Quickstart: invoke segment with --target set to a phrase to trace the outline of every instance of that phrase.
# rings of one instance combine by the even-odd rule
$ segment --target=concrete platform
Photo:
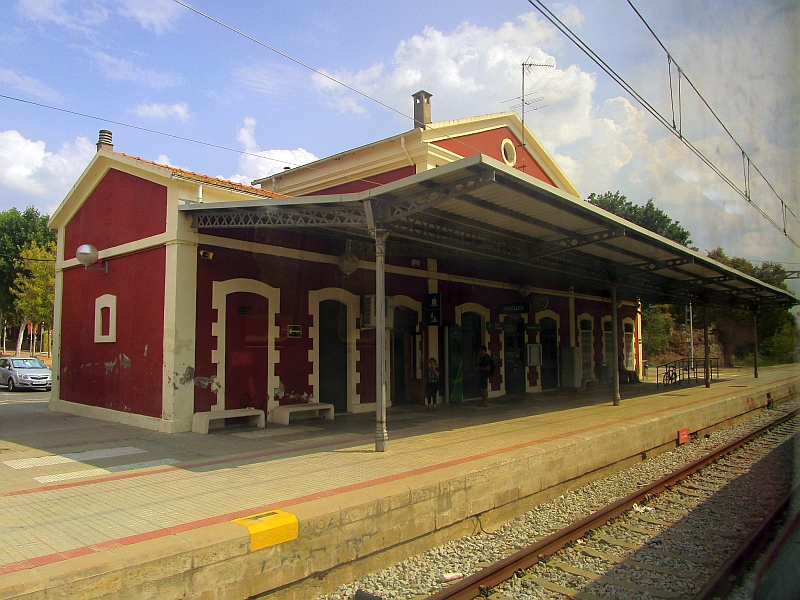
[[[48,411],[44,393],[41,401],[0,399],[0,598],[244,598],[270,591],[273,598],[311,598],[349,580],[477,529],[477,516],[488,529],[585,481],[639,460],[642,454],[674,448],[679,428],[697,432],[724,425],[766,404],[797,393],[800,382],[798,366],[763,369],[757,381],[748,369],[728,371],[711,388],[678,386],[665,389],[648,383],[624,385],[622,406],[612,407],[607,389],[498,398],[486,409],[469,402],[428,411],[419,406],[397,407],[388,411],[389,444],[387,453],[373,452],[374,420],[368,415],[345,416],[334,421],[299,420],[288,427],[268,424],[265,429],[238,427],[206,434],[163,434]],[[276,509],[292,512],[299,519],[298,539],[251,551],[249,530],[232,520]]]

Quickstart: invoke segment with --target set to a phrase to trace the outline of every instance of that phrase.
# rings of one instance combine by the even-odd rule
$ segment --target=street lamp
[[[76,252],[76,259],[84,266],[85,270],[91,270],[102,271],[108,274],[108,261],[103,261],[103,267],[90,267],[98,262],[99,254],[97,249],[93,246],[89,244],[80,245]]]

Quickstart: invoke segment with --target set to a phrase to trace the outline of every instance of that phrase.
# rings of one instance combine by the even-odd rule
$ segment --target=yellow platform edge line
[[[250,552],[271,546],[283,543],[297,539],[299,529],[297,515],[277,509],[236,519],[233,522],[246,527],[250,535]]]

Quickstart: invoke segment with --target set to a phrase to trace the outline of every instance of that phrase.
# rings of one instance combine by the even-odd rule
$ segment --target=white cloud
[[[145,118],[167,119],[171,118],[175,118],[181,121],[187,121],[191,116],[188,104],[182,102],[169,105],[161,103],[146,104],[146,103],[139,104],[132,110],[136,115]]]
[[[244,126],[239,129],[237,138],[248,154],[241,155],[239,159],[239,172],[229,177],[220,176],[220,178],[227,179],[248,185],[254,180],[268,176],[281,171],[286,167],[293,167],[315,161],[318,157],[302,148],[298,148],[294,150],[283,149],[261,150],[255,136],[256,119],[247,116],[244,121]]]
[[[86,137],[78,137],[72,142],[65,142],[56,153],[47,151],[45,142],[26,139],[18,130],[7,130],[0,132],[0,186],[30,195],[49,203],[58,203],[67,193],[96,151],[94,146]]]
[[[39,98],[48,101],[53,102],[58,100],[59,94],[38,80],[11,70],[0,68],[0,82],[9,86],[19,91]]]
[[[100,2],[70,2],[70,0],[19,0],[17,9],[19,13],[30,20],[52,22],[58,25],[85,33],[91,33],[94,27],[108,20],[109,10]]]
[[[580,28],[584,21],[584,17],[577,6],[571,4],[555,3],[552,6],[553,10],[559,18],[562,21],[569,27],[574,30]]]
[[[153,30],[157,35],[170,31],[185,9],[170,0],[19,0],[17,8],[19,13],[30,20],[50,22],[60,26],[79,31],[85,34],[94,35],[98,33],[97,26],[107,21],[112,12],[138,22],[143,28]]]
[[[156,34],[161,34],[173,29],[175,23],[186,9],[170,0],[120,0],[119,12],[124,16],[136,20],[144,28],[153,30]]]
[[[624,97],[597,98],[597,74],[572,66],[534,69],[526,80],[528,93],[543,97],[544,109],[526,113],[526,123],[583,194],[619,190],[633,201],[643,203],[652,197],[657,205],[689,229],[697,246],[709,248],[721,245],[731,254],[751,256],[766,239],[773,245],[788,246],[775,229],[680,142],[658,125],[650,115]],[[410,94],[422,88],[432,93],[433,120],[438,121],[506,110],[514,102],[502,103],[519,96],[521,62],[530,56],[531,62],[554,64],[561,44],[552,27],[532,13],[494,29],[465,23],[449,34],[430,27],[397,45],[391,64],[376,63],[358,71],[330,71],[332,76],[394,107],[411,108]],[[668,47],[688,48],[685,67],[698,72],[693,80],[717,91],[709,100],[719,105],[727,124],[742,135],[750,156],[766,172],[790,206],[797,206],[800,180],[793,157],[798,157],[797,132],[798,96],[785,74],[791,72],[790,45],[776,15],[767,18],[767,7],[759,18],[746,19],[726,31],[685,32],[685,39],[669,40]],[[684,96],[685,133],[737,183],[742,179],[741,154],[711,123],[699,121],[701,111]],[[368,114],[384,110],[327,79],[314,74],[312,84],[330,106],[341,112]],[[635,77],[648,77],[647,94],[660,106],[669,107],[669,89],[654,87],[653,73],[663,71],[663,63],[643,65]],[[778,222],[781,208],[764,185],[753,189],[753,197]],[[559,5],[559,14],[574,26],[585,26],[581,13],[574,5]],[[800,240],[800,222],[789,223],[795,239]],[[766,30],[775,31],[774,41],[760,34]],[[776,126],[776,115],[783,115],[784,121]],[[760,85],[743,84],[743,78]]]
[[[115,57],[101,51],[94,51],[91,55],[95,64],[102,74],[113,80],[128,81],[159,89],[179,85],[183,82],[181,76],[170,73],[142,68],[135,64],[131,60]]]

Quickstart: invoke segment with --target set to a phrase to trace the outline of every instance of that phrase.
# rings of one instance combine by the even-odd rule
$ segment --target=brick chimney
[[[430,99],[433,95],[426,91],[421,90],[412,95],[414,102],[414,124],[416,128],[426,129],[426,125],[431,123],[431,108]]]
[[[102,150],[113,151],[112,132],[108,130],[100,130],[99,133],[98,141],[96,145],[98,151]]]

